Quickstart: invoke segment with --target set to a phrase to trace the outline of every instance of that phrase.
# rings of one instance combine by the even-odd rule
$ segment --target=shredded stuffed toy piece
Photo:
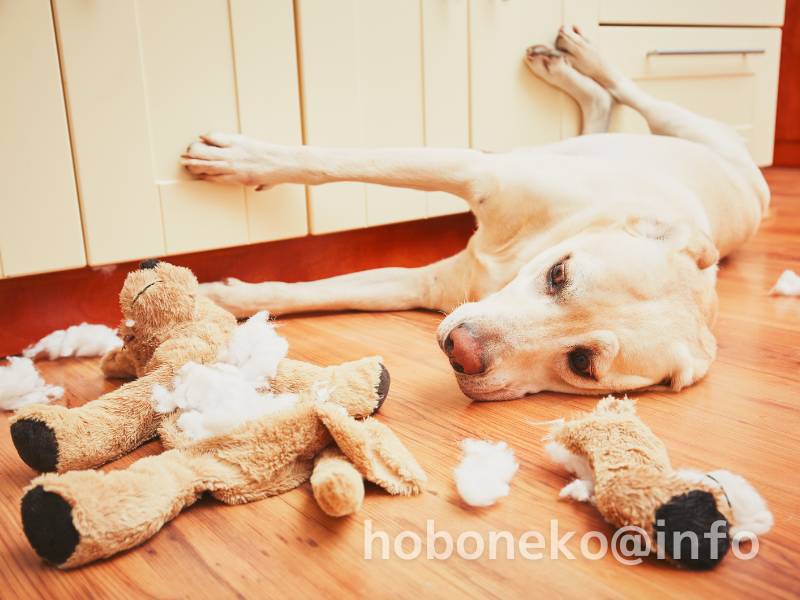
[[[770,293],[774,295],[795,296],[800,296],[800,276],[794,270],[785,270],[781,275],[776,283],[771,290]]]
[[[115,348],[121,347],[123,343],[116,334],[115,330],[104,325],[83,323],[69,327],[65,330],[58,330],[49,334],[33,345],[25,349],[23,353],[25,357],[34,359],[40,356],[46,356],[51,359],[74,356],[79,357],[101,356]]]
[[[509,494],[509,483],[517,471],[519,466],[515,460],[513,450],[504,442],[493,443],[488,441],[472,439],[464,439],[460,443],[463,453],[462,460],[454,471],[454,475],[457,489],[464,502],[469,505],[482,507],[491,505]]]
[[[277,334],[273,325],[268,322],[268,312],[261,311],[237,327],[228,346],[218,353],[218,362],[206,365],[190,362],[181,367],[173,381],[173,390],[158,385],[153,388],[154,408],[158,413],[180,412],[176,424],[190,439],[197,440],[226,433],[248,421],[293,407],[299,397],[295,394],[274,394],[259,391],[275,376],[279,362],[284,359],[288,351],[288,342]]]
[[[774,518],[764,499],[746,479],[739,475],[723,469],[713,471],[706,473],[693,469],[677,469],[677,475],[687,481],[708,483],[722,489],[728,501],[730,501],[735,524],[729,531],[733,538],[750,539],[768,533],[773,526]]]
[[[0,407],[4,410],[14,410],[30,404],[46,403],[61,397],[64,392],[63,388],[47,384],[42,378],[30,358],[10,357],[8,366],[0,366]]]

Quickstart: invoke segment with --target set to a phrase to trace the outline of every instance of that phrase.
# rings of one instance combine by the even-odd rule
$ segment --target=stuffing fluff
[[[772,514],[769,510],[765,501],[746,479],[741,476],[726,470],[716,470],[707,474],[694,469],[678,469],[677,474],[684,480],[695,482],[703,481],[708,484],[721,486],[730,503],[734,522],[730,532],[731,536],[746,539],[765,534],[771,529],[774,521]]]
[[[265,380],[274,378],[279,363],[288,354],[288,341],[276,333],[274,325],[268,321],[269,313],[264,310],[251,317],[244,323],[237,327],[227,348],[220,352],[218,361],[236,366],[242,373],[246,380],[257,386],[263,385]]]
[[[517,471],[519,466],[515,460],[513,450],[504,442],[493,443],[486,441],[471,439],[464,439],[460,444],[463,452],[462,461],[454,471],[454,475],[457,489],[464,502],[472,506],[489,506],[493,504],[499,499],[509,494],[509,482]]]
[[[103,325],[83,323],[79,325],[72,326],[65,330],[57,330],[44,337],[35,344],[24,350],[23,355],[29,358],[35,358],[41,355],[45,355],[50,359],[74,356],[81,357],[100,356],[115,348],[122,346],[122,342],[117,336],[115,330]]]
[[[770,292],[772,295],[796,296],[800,296],[800,276],[792,270],[785,270],[781,275],[776,283]]]
[[[155,385],[153,392],[155,410],[160,414],[180,410],[176,424],[190,439],[197,440],[227,432],[248,421],[291,407],[298,399],[297,394],[280,394],[259,393],[258,388],[264,387],[275,374],[279,363],[288,352],[288,342],[274,331],[274,326],[268,323],[268,312],[259,312],[236,329],[228,346],[220,352],[216,363],[205,365],[189,362],[180,369],[173,381],[173,390]]]
[[[30,358],[9,357],[9,366],[0,366],[0,407],[4,410],[14,410],[30,404],[45,403],[62,396],[64,391],[61,387],[46,384],[35,367]]]
[[[559,497],[573,499],[577,501],[594,503],[594,474],[588,460],[571,452],[563,445],[557,442],[549,442],[545,447],[546,452],[553,461],[561,465],[572,474],[576,475],[577,478],[565,486],[559,493]]]

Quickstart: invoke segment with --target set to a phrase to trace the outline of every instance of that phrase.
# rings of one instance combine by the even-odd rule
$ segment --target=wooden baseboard
[[[800,141],[776,140],[775,144],[773,165],[777,167],[800,167]]]
[[[472,214],[456,215],[384,226],[169,257],[170,262],[192,268],[200,281],[214,281],[230,275],[246,281],[306,281],[361,270],[386,266],[422,266],[462,250],[476,225]],[[126,275],[137,263],[117,264],[0,280],[0,356],[17,354],[25,347],[51,331],[86,321],[116,326],[119,321],[118,295]]]

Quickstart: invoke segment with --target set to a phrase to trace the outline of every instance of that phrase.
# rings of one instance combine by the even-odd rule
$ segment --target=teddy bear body
[[[313,493],[323,511],[335,517],[353,513],[363,501],[365,477],[393,494],[419,494],[426,477],[410,453],[386,426],[368,417],[378,411],[388,392],[389,375],[377,356],[325,368],[285,357],[287,342],[273,333],[263,313],[238,327],[234,316],[197,294],[197,281],[188,269],[149,260],[128,276],[119,297],[123,318],[119,331],[125,344],[104,357],[101,365],[106,376],[136,379],[78,408],[35,404],[19,411],[12,420],[12,437],[22,459],[39,471],[57,471],[34,478],[24,495],[21,508],[24,532],[39,555],[59,567],[69,569],[143,543],[205,491],[227,504],[238,504],[285,492],[311,479]],[[245,378],[245,371],[219,362],[237,353],[242,350],[249,361],[270,365],[268,376],[258,371],[246,397],[257,406],[260,415],[200,440],[182,426],[181,410],[161,409],[156,397],[181,396],[180,378],[200,369],[233,371]],[[133,449],[158,434],[166,451],[137,461],[128,468],[104,472],[92,469]],[[214,407],[227,416],[233,405],[227,381],[214,395]],[[237,340],[251,341],[248,335],[262,336],[262,345],[236,346]]]

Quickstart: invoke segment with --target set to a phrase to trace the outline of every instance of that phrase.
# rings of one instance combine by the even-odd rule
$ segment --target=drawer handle
[[[731,49],[683,49],[665,50],[657,49],[648,51],[646,56],[667,56],[690,55],[734,55],[739,54],[743,55],[756,54],[763,54],[767,51],[762,48],[733,48]]]

